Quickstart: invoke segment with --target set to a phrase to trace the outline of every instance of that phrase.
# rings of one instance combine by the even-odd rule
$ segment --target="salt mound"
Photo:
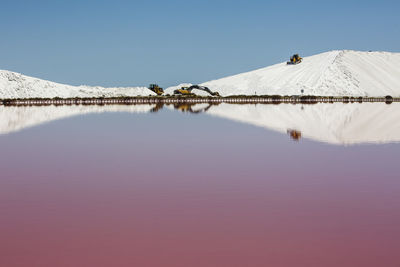
[[[301,64],[295,65],[287,65],[286,62],[278,64],[265,68],[212,81],[201,84],[208,87],[213,91],[218,91],[222,96],[235,95],[308,95],[331,96],[383,96],[390,95],[394,97],[400,97],[400,53],[377,52],[346,51],[332,51],[305,58]],[[144,87],[116,88],[110,88],[83,86],[74,86],[61,84],[30,77],[13,72],[0,70],[0,99],[27,98],[44,98],[105,97],[132,96],[142,96],[155,95],[155,93]],[[175,87],[171,87],[166,90],[166,94],[173,94]],[[209,95],[204,91],[194,90],[194,94]]]
[[[286,62],[257,70],[220,79],[201,84],[208,87],[213,91],[218,91],[222,96],[233,95],[300,95],[339,96],[383,96],[390,95],[394,97],[400,97],[400,53],[378,52],[366,52],[343,50],[345,51],[333,51],[320,54],[309,57],[305,57],[302,63],[297,65],[287,65]]]
[[[85,86],[74,86],[61,84],[31,77],[10,71],[0,70],[0,99],[31,98],[51,98],[58,97],[63,98],[86,97],[107,97],[130,96],[143,96],[154,95],[156,94],[145,87],[114,88],[95,87]]]

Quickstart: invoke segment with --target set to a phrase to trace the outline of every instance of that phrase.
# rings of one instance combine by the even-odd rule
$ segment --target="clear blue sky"
[[[111,86],[123,86],[146,85],[153,82],[168,86],[184,82],[197,83],[251,70],[287,60],[290,55],[296,52],[306,56],[334,49],[342,49],[400,51],[400,1],[263,1],[259,0],[211,1],[172,0],[168,1],[74,1],[30,1],[1,0],[0,7],[0,68],[59,82],[77,85],[81,84]]]

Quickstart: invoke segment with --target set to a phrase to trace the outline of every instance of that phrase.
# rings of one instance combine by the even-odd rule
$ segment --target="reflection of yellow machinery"
[[[198,113],[207,112],[211,107],[211,106],[215,105],[219,105],[219,103],[206,103],[209,105],[206,107],[201,109],[195,110],[192,108],[196,106],[201,104],[185,103],[177,103],[179,104],[174,104],[174,108],[183,112],[187,112],[196,114]]]
[[[219,93],[217,92],[212,92],[208,87],[196,85],[193,85],[189,87],[181,87],[181,89],[174,90],[174,94],[181,95],[196,95],[191,91],[194,89],[201,90],[209,93],[210,95],[215,96],[219,96]]]
[[[149,89],[154,92],[158,95],[162,95],[164,92],[163,88],[160,87],[156,84],[150,84]]]
[[[300,131],[294,130],[289,130],[291,129],[287,130],[287,132],[291,138],[292,139],[296,141],[299,141],[300,140],[302,135]]]
[[[195,103],[175,103],[177,104],[173,104],[174,108],[174,109],[179,110],[183,112],[193,113],[195,114],[199,113],[206,112],[212,107],[210,106],[219,105],[219,103],[205,103],[201,104]],[[165,103],[157,103],[155,107],[153,108],[152,108],[151,112],[157,112],[164,108]],[[196,106],[201,107],[198,109],[196,109]],[[206,106],[204,108],[204,105],[208,105]]]
[[[150,111],[155,113],[162,109],[164,105],[164,103],[157,103],[155,107],[151,109],[152,110]]]
[[[298,64],[302,62],[302,58],[297,54],[293,55],[291,58],[290,56],[290,61],[287,62],[288,65],[294,65]]]

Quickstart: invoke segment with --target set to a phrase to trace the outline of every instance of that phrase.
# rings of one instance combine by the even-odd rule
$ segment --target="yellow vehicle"
[[[189,87],[181,87],[181,89],[178,89],[174,90],[174,94],[181,95],[196,95],[191,91],[194,89],[201,90],[209,93],[210,95],[215,96],[220,96],[218,92],[212,92],[208,87],[196,85],[193,85]]]
[[[174,94],[179,95],[194,95],[191,91],[190,89],[189,91],[189,87],[182,87],[179,89],[174,90]]]
[[[303,59],[297,54],[293,55],[291,58],[290,56],[290,61],[287,62],[288,65],[295,65],[301,63]]]
[[[163,88],[160,87],[156,84],[150,84],[149,89],[154,92],[158,95],[162,95],[164,92]]]

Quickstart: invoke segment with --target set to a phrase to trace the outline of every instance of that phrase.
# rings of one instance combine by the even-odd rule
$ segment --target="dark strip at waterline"
[[[328,103],[334,103],[338,102],[345,103],[381,102],[388,104],[395,102],[400,102],[400,98],[393,98],[389,96],[383,97],[327,97],[305,96],[250,96],[211,97],[191,96],[148,96],[146,97],[129,97],[107,98],[68,98],[64,99],[60,98],[44,99],[40,98],[30,99],[6,99],[0,100],[0,105],[9,106],[23,106],[30,105],[34,106],[51,105],[103,105],[122,104],[126,105],[133,104],[163,104],[186,103],[224,103],[247,104],[278,104],[285,103],[294,104],[298,103],[305,104]]]

